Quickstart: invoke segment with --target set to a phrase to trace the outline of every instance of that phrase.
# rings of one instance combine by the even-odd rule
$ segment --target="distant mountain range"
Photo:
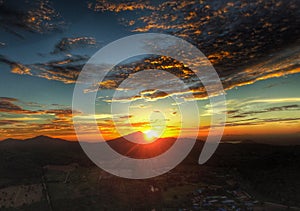
[[[136,132],[125,136],[104,142],[90,143],[100,145],[107,144],[118,153],[129,157],[143,159],[158,156],[166,151],[175,143],[176,139],[174,138],[160,138],[148,144],[141,144],[147,142],[144,140],[144,134],[140,132]],[[35,151],[39,153],[46,152],[46,153],[61,152],[68,152],[84,154],[79,142],[75,141],[69,141],[62,139],[45,136],[38,136],[36,137],[30,138],[22,140],[18,139],[11,139],[11,138],[0,141],[0,150],[13,151]],[[240,152],[245,151],[256,154],[256,152],[269,152],[275,149],[282,151],[289,149],[300,149],[296,146],[277,146],[262,144],[249,140],[245,141],[231,141],[221,142],[217,150],[218,151],[228,151],[240,154]],[[193,160],[197,160],[205,142],[198,139],[192,150],[189,157]],[[134,139],[141,139],[137,143],[128,141]]]
[[[68,141],[63,139],[58,138],[54,138],[47,136],[41,135],[39,136],[38,136],[26,139],[15,139],[11,138],[5,139],[4,140],[0,142],[2,145],[2,143],[19,142],[25,143],[25,142],[29,143],[30,142],[49,142],[49,141],[53,142],[64,141]]]
[[[60,146],[65,145],[71,143],[76,143],[78,142],[73,142],[58,138],[54,138],[41,135],[43,136],[37,136],[32,138],[24,139],[13,139],[11,138],[0,141],[0,146],[17,146],[36,147],[46,147],[50,145],[55,146]]]
[[[160,138],[148,144],[141,144],[148,142],[144,139],[144,135],[140,132],[136,132],[123,137],[122,137],[107,141],[106,143],[102,142],[95,143],[97,144],[107,144],[116,151],[121,154],[129,157],[136,158],[147,158],[154,157],[166,151],[173,145],[176,140],[175,138]],[[79,142],[65,141],[67,140],[45,136],[38,136],[31,138],[22,140],[18,139],[6,139],[0,142],[0,147],[13,147],[20,148],[18,147],[29,148],[47,148],[49,149],[63,147],[70,147],[79,146]],[[134,142],[128,141],[134,139],[140,139]],[[94,142],[90,144],[95,144]]]

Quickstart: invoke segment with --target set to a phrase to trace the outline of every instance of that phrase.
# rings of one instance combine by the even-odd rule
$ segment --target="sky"
[[[72,117],[77,116],[86,122],[96,119],[103,137],[107,140],[138,131],[147,132],[151,130],[163,137],[176,137],[181,132],[186,138],[196,134],[201,140],[206,137],[210,127],[212,111],[204,85],[195,79],[195,75],[187,65],[163,55],[150,55],[129,59],[117,65],[108,77],[86,90],[86,94],[97,92],[95,115],[91,116],[80,111],[72,111],[72,101],[74,86],[78,76],[84,65],[97,51],[111,42],[129,35],[152,32],[168,34],[184,39],[200,49],[217,71],[224,88],[227,106],[225,128],[223,139],[229,141],[252,140],[265,143],[288,144],[297,144],[300,136],[300,97],[299,93],[300,75],[300,35],[300,10],[297,0],[285,1],[231,1],[227,0],[209,1],[178,1],[173,0],[161,1],[115,1],[104,0],[72,1],[48,0],[27,1],[23,0],[0,0],[0,139],[12,138],[23,139],[40,135],[76,140]],[[174,103],[173,97],[181,98],[188,102],[185,92],[178,91],[172,84],[172,80],[159,82],[155,80],[153,84],[159,86],[163,84],[170,87],[168,94],[155,90],[138,90],[139,95],[130,95],[130,90],[137,91],[136,87],[118,88],[127,78],[144,69],[153,69],[154,77],[160,78],[155,69],[167,71],[186,83],[199,109],[199,115],[191,115],[183,121],[189,122],[181,129],[182,120],[178,104]],[[112,115],[110,110],[112,95],[117,91],[127,93],[126,98],[118,99],[119,113]],[[200,127],[189,127],[194,119],[200,119]],[[121,108],[130,101],[129,113]],[[87,133],[86,140],[93,140],[93,135]]]

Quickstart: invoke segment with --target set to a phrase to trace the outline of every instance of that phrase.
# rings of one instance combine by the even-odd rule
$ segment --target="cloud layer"
[[[240,86],[251,84],[257,81],[275,77],[279,77],[290,74],[299,73],[300,52],[299,45],[300,41],[299,30],[300,10],[296,0],[286,2],[280,1],[220,1],[216,2],[210,1],[176,1],[172,0],[154,3],[150,1],[118,1],[97,0],[88,2],[87,8],[99,13],[104,13],[108,12],[116,14],[122,24],[126,26],[128,30],[135,32],[159,32],[172,34],[187,40],[199,48],[207,57],[219,74],[225,90]],[[59,54],[59,58],[44,62],[37,62],[29,64],[25,64],[10,59],[3,54],[0,58],[0,62],[7,64],[11,67],[11,72],[16,74],[29,75],[62,82],[67,84],[75,83],[79,72],[90,56],[73,54],[73,50],[99,46],[99,42],[93,37],[87,36],[76,36],[72,37],[64,37],[54,45],[52,54]],[[26,1],[18,3],[21,8],[13,7],[5,0],[1,7],[3,16],[1,26],[12,33],[18,33],[18,29],[42,33],[57,30],[63,25],[63,19],[52,5],[51,1],[40,1],[32,3]],[[205,90],[199,81],[186,65],[163,56],[151,57],[130,63],[121,64],[112,71],[105,81],[97,83],[86,92],[95,91],[99,88],[116,89],[121,82],[132,74],[145,69],[160,69],[165,70],[175,75],[188,84],[195,98],[206,98]],[[185,95],[175,89],[170,93]],[[137,99],[142,96],[128,96]]]

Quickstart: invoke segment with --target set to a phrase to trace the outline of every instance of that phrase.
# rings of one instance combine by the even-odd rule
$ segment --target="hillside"
[[[285,204],[300,205],[300,185],[299,181],[300,171],[300,146],[275,146],[251,143],[237,144],[228,144],[224,143],[220,144],[216,152],[208,162],[202,166],[197,165],[197,161],[203,145],[203,141],[198,141],[189,155],[178,168],[191,169],[200,169],[211,168],[216,170],[220,169],[229,173],[235,172],[245,188],[255,195],[267,200],[280,202]],[[70,142],[43,136],[23,140],[16,140],[10,139],[0,142],[0,188],[19,184],[29,183],[29,184],[38,182],[43,174],[42,167],[49,164],[56,165],[64,165],[72,163],[76,163],[85,168],[94,168],[95,166],[87,157],[82,150],[78,142]],[[174,139],[159,139],[148,146],[144,144],[136,144],[126,141],[124,137],[106,142],[119,153],[132,157],[141,158],[152,157],[168,149],[174,143]],[[217,180],[218,176],[210,178],[212,181]]]

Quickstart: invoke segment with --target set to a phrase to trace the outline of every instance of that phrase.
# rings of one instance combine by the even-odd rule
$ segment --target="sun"
[[[147,141],[151,141],[157,138],[159,137],[157,136],[159,136],[157,132],[153,130],[148,130],[143,132],[144,134],[144,136]]]

